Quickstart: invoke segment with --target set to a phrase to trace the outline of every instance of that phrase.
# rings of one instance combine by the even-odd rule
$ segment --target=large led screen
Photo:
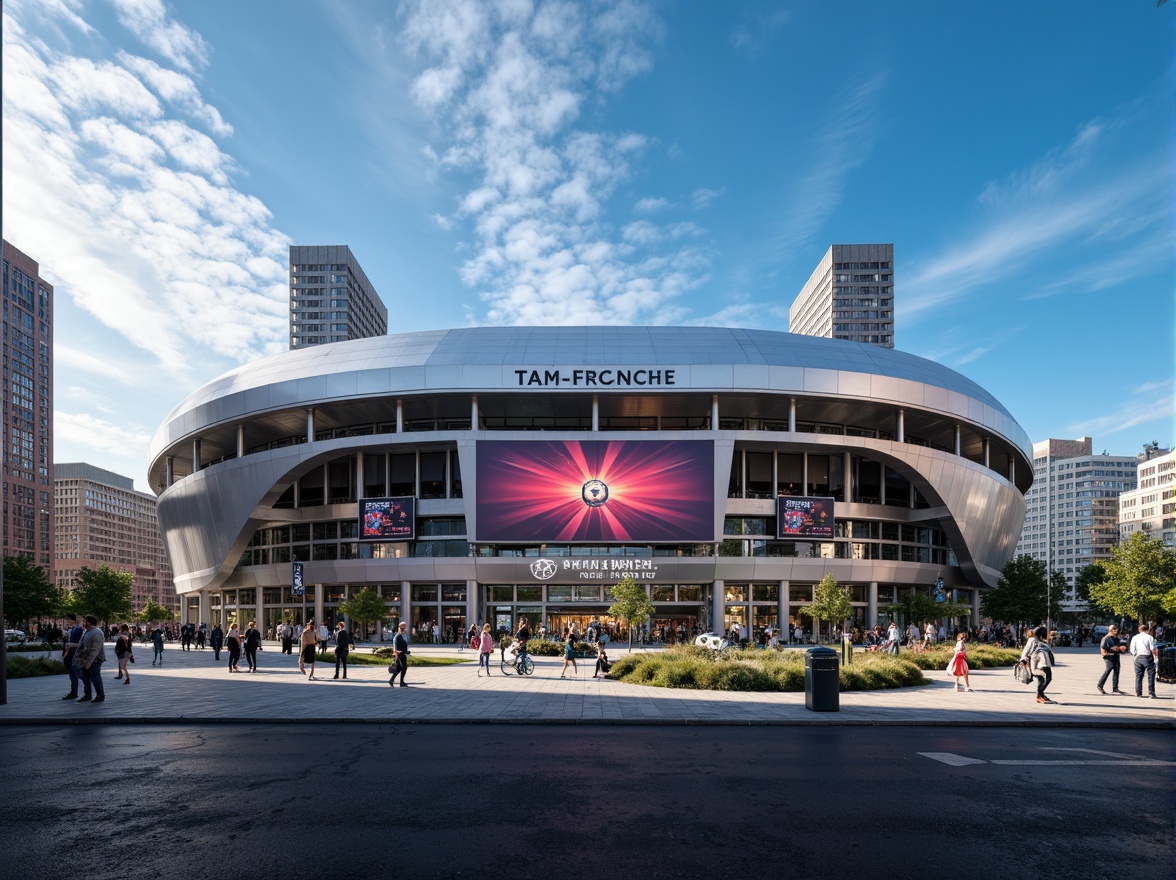
[[[714,453],[712,441],[479,441],[477,445],[477,542],[708,542],[714,540]]]
[[[393,498],[365,499],[359,500],[360,536],[362,540],[390,541],[405,541],[414,539],[415,527],[415,497],[395,497]]]
[[[827,497],[779,497],[777,508],[777,538],[798,537],[832,538],[834,522],[834,499]]]

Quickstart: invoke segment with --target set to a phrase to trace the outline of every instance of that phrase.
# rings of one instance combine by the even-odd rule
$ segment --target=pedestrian
[[[320,656],[325,655],[331,635],[330,629],[325,622],[320,623],[317,629],[319,650]]]
[[[300,650],[299,669],[301,673],[307,674],[309,665],[309,680],[314,680],[315,648],[320,640],[312,618],[305,626],[300,637]]]
[[[1096,686],[1099,692],[1105,695],[1104,686],[1108,677],[1112,677],[1112,694],[1125,695],[1119,688],[1121,655],[1127,651],[1127,647],[1119,636],[1117,624],[1108,626],[1108,634],[1100,641],[1100,653],[1104,661],[1104,671]]]
[[[128,664],[134,662],[131,632],[128,625],[124,624],[119,627],[119,634],[116,640],[114,649],[118,663],[118,673],[115,678],[124,680],[124,685],[130,685]]]
[[[164,649],[164,634],[162,629],[158,624],[151,634],[154,651],[152,666],[158,665],[162,666],[162,657]]]
[[[81,667],[75,665],[74,661],[83,636],[85,631],[83,626],[78,623],[77,614],[66,614],[67,620],[71,621],[72,625],[66,638],[62,651],[62,661],[66,668],[69,676],[71,690],[61,700],[76,700],[78,696],[78,689],[80,678],[79,671]]]
[[[220,661],[220,652],[223,646],[224,638],[224,634],[219,622],[213,628],[210,634],[210,644],[214,652],[214,660]]]
[[[899,648],[900,634],[896,622],[891,621],[887,631],[887,652],[896,656],[899,654]]]
[[[1052,704],[1056,702],[1045,696],[1045,691],[1052,679],[1053,654],[1046,641],[1047,635],[1047,628],[1039,625],[1033,632],[1028,639],[1021,655],[1021,660],[1028,662],[1031,672],[1037,679],[1037,691],[1036,702],[1046,704]]]
[[[573,675],[578,675],[578,673],[575,656],[575,642],[573,634],[570,632],[564,646],[564,660],[560,678],[564,678],[569,661],[572,663]]]
[[[104,687],[101,677],[101,665],[106,659],[104,651],[104,634],[97,624],[97,618],[88,615],[84,620],[83,627],[84,631],[73,663],[80,667],[79,675],[84,686],[84,695],[76,701],[80,702],[101,702],[105,700]]]
[[[336,641],[335,654],[335,672],[334,679],[339,679],[340,664],[342,668],[342,679],[347,680],[347,661],[352,641],[344,621],[337,622],[335,637]]]
[[[226,636],[226,646],[228,653],[228,668],[231,673],[239,672],[238,664],[241,656],[241,635],[236,623],[232,622]]]
[[[1133,658],[1135,674],[1135,694],[1141,699],[1144,695],[1142,691],[1144,676],[1147,676],[1150,699],[1157,699],[1155,683],[1156,669],[1156,662],[1158,658],[1158,648],[1146,624],[1140,624],[1138,633],[1131,639],[1129,650]]]
[[[597,658],[593,678],[605,677],[611,665],[608,660],[604,643],[597,643]]]
[[[924,635],[926,648],[930,648],[936,644],[936,630],[935,626],[932,622],[928,622],[925,627]]]
[[[490,623],[484,623],[482,632],[477,640],[479,653],[479,666],[478,675],[480,678],[482,669],[484,668],[488,677],[491,673],[490,668],[490,659],[494,646],[494,642]]]
[[[256,673],[257,669],[257,653],[260,648],[262,640],[260,631],[256,627],[254,621],[250,621],[244,634],[243,639],[243,647],[250,673]]]
[[[203,622],[199,624],[196,633],[196,643],[198,649],[203,650],[206,646],[208,628],[206,623]]]
[[[955,691],[973,692],[969,679],[969,669],[966,658],[966,645],[968,638],[967,632],[957,632],[957,641],[952,659],[948,664],[947,671],[955,677]],[[961,689],[961,677],[963,681],[963,688]]]
[[[398,625],[398,629],[393,641],[394,654],[395,660],[389,682],[390,686],[395,686],[397,675],[400,679],[400,687],[408,687],[404,680],[408,665],[409,647],[407,632],[407,622],[401,621]]]
[[[288,655],[292,654],[293,628],[289,622],[285,621],[280,625],[279,630],[281,642],[281,653]]]

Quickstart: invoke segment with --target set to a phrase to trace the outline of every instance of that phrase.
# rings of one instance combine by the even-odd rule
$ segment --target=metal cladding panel
[[[870,382],[870,397],[881,401],[892,402],[897,400],[898,396],[898,381],[892,377],[873,375]]]
[[[861,373],[854,373],[838,371],[838,393],[847,396],[869,396],[871,383],[869,375]]]
[[[430,366],[426,368],[424,390],[439,390],[461,388],[463,367],[456,365],[449,366]]]
[[[803,391],[810,393],[825,393],[830,394],[837,393],[838,379],[838,371],[830,369],[823,369],[805,368],[804,373]]]
[[[690,367],[688,374],[690,387],[706,389],[730,389],[734,387],[734,370],[732,366],[716,364],[696,365]]]
[[[387,393],[391,387],[391,370],[386,368],[368,368],[357,373],[356,380],[356,393],[360,395]]]
[[[780,391],[788,391],[799,390],[803,387],[804,373],[803,368],[795,367],[768,366],[768,389]]]
[[[324,398],[331,399],[353,397],[357,394],[358,384],[358,374],[354,372],[328,374],[325,378]]]
[[[737,364],[732,367],[732,387],[738,389],[759,389],[771,387],[771,368],[762,364],[747,365]]]

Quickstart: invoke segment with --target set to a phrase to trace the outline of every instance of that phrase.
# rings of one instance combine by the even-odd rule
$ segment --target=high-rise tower
[[[290,288],[290,348],[295,349],[320,344],[386,335],[388,326],[386,308],[358,262],[347,246],[310,246],[294,245],[289,250]]]
[[[894,319],[893,244],[844,244],[830,247],[792,304],[789,314],[789,330],[794,333],[873,344],[894,349]]]

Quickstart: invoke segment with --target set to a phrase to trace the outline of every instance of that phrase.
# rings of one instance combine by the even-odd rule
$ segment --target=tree
[[[1091,603],[1091,587],[1102,582],[1106,576],[1100,560],[1082,568],[1076,576],[1074,584],[1076,599],[1086,603]]]
[[[1057,579],[1048,582],[1045,562],[1023,554],[1009,561],[1004,567],[996,588],[985,592],[981,600],[981,612],[994,620],[1017,624],[1018,635],[1028,623],[1043,622],[1047,617],[1056,618],[1060,612],[1061,600],[1064,590],[1064,577],[1061,590],[1055,586]]]
[[[628,649],[631,653],[633,636],[633,623],[650,618],[655,610],[645,586],[636,583],[628,574],[610,588],[610,596],[613,602],[608,611],[610,615],[624,621],[628,631]]]
[[[946,618],[953,620],[970,614],[972,609],[968,605],[952,602],[936,602],[929,594],[916,590],[901,592],[897,602],[887,605],[884,609],[892,615],[899,615],[899,620],[904,624],[924,624],[929,621]]]
[[[137,616],[146,623],[153,623],[161,621],[170,621],[174,619],[173,612],[153,600],[149,599]]]
[[[364,625],[381,622],[388,617],[388,609],[383,599],[376,588],[370,586],[361,590],[340,605],[340,612],[351,620]]]
[[[132,591],[133,577],[132,573],[117,571],[102,563],[96,571],[83,566],[76,578],[78,585],[73,592],[73,605],[82,615],[91,615],[106,624],[113,618],[128,618],[132,611]]]
[[[820,621],[825,620],[830,622],[845,621],[851,613],[851,598],[848,590],[840,588],[832,575],[827,573],[815,588],[813,603],[798,608],[799,614],[812,618],[814,623],[814,634],[818,643],[820,642]]]
[[[1160,620],[1166,611],[1176,611],[1168,595],[1176,586],[1176,554],[1157,539],[1135,531],[1126,540],[1112,550],[1112,559],[1101,561],[1103,579],[1089,588],[1091,600],[1103,610],[1118,616],[1144,621]]]
[[[4,615],[7,621],[17,624],[24,624],[36,618],[56,616],[61,607],[61,591],[49,581],[43,569],[24,556],[10,556],[3,558],[4,599]]]

